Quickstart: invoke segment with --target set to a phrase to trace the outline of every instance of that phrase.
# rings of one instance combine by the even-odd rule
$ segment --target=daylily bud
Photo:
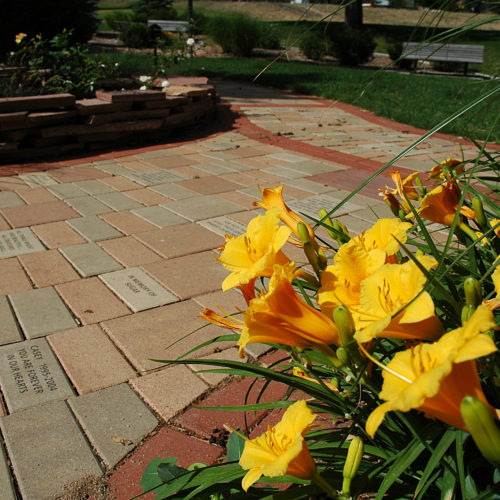
[[[425,187],[424,187],[421,179],[417,176],[415,178],[415,182],[418,187],[420,196],[421,197],[423,198],[427,193],[427,191]]]
[[[327,257],[326,256],[324,252],[321,248],[318,248],[317,256],[318,260],[318,264],[321,271],[322,271],[327,267],[328,263]]]
[[[363,454],[363,441],[359,436],[355,436],[350,443],[343,471],[343,481],[342,492],[345,496],[350,494],[350,488],[352,479],[356,476]]]
[[[325,226],[326,229],[328,233],[332,239],[336,240],[336,236],[335,232],[328,228],[333,228],[334,226],[332,221],[328,213],[325,209],[320,209],[318,213],[321,220]]]
[[[342,346],[344,346],[350,342],[353,338],[354,332],[355,331],[354,324],[352,317],[347,307],[343,306],[339,306],[335,308],[333,315],[334,321],[338,331]]]
[[[349,242],[351,238],[348,233],[346,228],[336,219],[333,226],[336,232],[336,239],[339,244],[343,244]]]
[[[465,324],[470,318],[473,314],[475,312],[476,308],[474,305],[470,304],[465,304],[462,309],[461,313],[461,317],[462,325],[466,325]]]
[[[464,283],[464,290],[465,294],[466,304],[470,304],[476,307],[481,304],[482,300],[482,291],[481,286],[478,280],[472,277],[468,277]]]
[[[312,243],[310,242],[305,242],[303,245],[303,249],[306,256],[309,262],[310,263],[319,279],[321,275],[321,270],[318,258],[318,255]]]
[[[347,365],[349,362],[349,356],[347,352],[343,347],[339,347],[336,351],[336,354],[338,359],[343,365]]]
[[[489,222],[484,212],[484,208],[481,199],[478,197],[474,197],[471,202],[472,208],[476,216],[476,220],[483,232],[486,232],[491,227]]]
[[[307,243],[311,243],[310,235],[307,226],[302,222],[298,222],[297,227],[297,233],[301,241],[304,245]]]
[[[492,414],[487,405],[478,399],[468,395],[465,396],[460,405],[460,411],[467,428],[478,448],[485,458],[500,465],[500,431],[495,422]]]

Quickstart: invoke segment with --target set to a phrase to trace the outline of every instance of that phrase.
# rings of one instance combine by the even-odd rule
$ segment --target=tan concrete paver
[[[206,195],[237,190],[239,185],[225,179],[221,176],[208,176],[198,179],[192,179],[179,182],[175,184],[191,190],[197,193]]]
[[[169,183],[162,184],[157,184],[148,188],[173,200],[183,199],[186,198],[190,198],[196,195],[193,191],[183,188],[175,184]]]
[[[189,222],[187,219],[175,214],[161,206],[149,206],[133,210],[133,213],[141,218],[157,227],[162,228],[169,226],[173,226]]]
[[[83,190],[90,195],[108,192],[112,192],[114,188],[98,180],[86,180],[84,181],[80,181],[75,183],[79,188]]]
[[[99,241],[107,239],[122,237],[122,233],[100,218],[94,215],[70,220],[67,222],[88,241]]]
[[[144,189],[133,190],[126,192],[125,195],[133,200],[137,201],[143,205],[148,206],[158,205],[162,203],[166,203],[170,200],[168,198],[148,188],[142,188]]]
[[[255,199],[243,193],[235,191],[231,191],[229,192],[220,193],[213,195],[216,197],[223,200],[228,201],[237,205],[238,205],[246,210],[251,210],[253,207],[253,200]]]
[[[23,189],[18,192],[19,196],[28,204],[32,204],[48,202],[57,200],[57,198],[52,194],[44,187],[37,187],[32,189]]]
[[[211,218],[235,212],[242,211],[241,207],[235,204],[218,198],[213,195],[206,195],[187,199],[177,200],[164,205],[164,207],[173,212],[192,221],[199,221],[207,218]]]
[[[181,299],[185,299],[209,292],[219,290],[223,279],[227,276],[228,272],[224,269],[216,259],[212,252],[202,252],[172,259],[163,260],[142,266],[147,272],[170,290]]]
[[[174,226],[167,227],[153,231],[146,232],[135,235],[137,239],[162,256],[166,258],[173,258],[192,253],[196,253],[217,248],[224,242],[223,238],[206,229],[201,227],[197,224],[183,224]]]
[[[9,344],[23,340],[23,338],[13,312],[5,295],[0,295],[0,323],[2,326],[0,329],[0,345]]]
[[[87,193],[82,189],[75,183],[65,183],[61,184],[57,184],[49,186],[48,190],[56,196],[57,198],[65,200],[66,199],[76,198],[81,196],[85,196]]]
[[[29,185],[22,180],[21,178],[13,176],[8,177],[0,177],[0,190],[5,191],[16,191],[22,189],[28,189]]]
[[[11,293],[29,290],[33,288],[31,283],[24,271],[17,258],[15,257],[5,259],[0,259],[0,295],[5,295]]]
[[[34,253],[21,256],[19,258],[27,273],[35,285],[39,288],[62,283],[79,279],[79,276],[65,258],[61,254],[57,249]]]
[[[54,332],[74,327],[76,323],[66,306],[52,286],[39,289],[35,289],[9,294],[9,299],[24,334],[28,339],[32,339],[44,336]]]
[[[135,379],[131,383],[132,386],[139,394],[165,421],[171,418],[187,406],[202,393],[210,387],[185,366],[178,365]],[[157,390],[159,386],[167,389],[163,391]]]
[[[17,193],[13,191],[0,191],[0,209],[11,207],[22,206],[26,204],[21,197]]]
[[[156,229],[156,227],[140,217],[128,211],[121,211],[119,212],[113,212],[101,215],[101,218],[126,235],[129,235],[152,230]]]
[[[88,244],[76,245],[62,248],[61,251],[68,261],[69,261],[82,277],[88,277],[93,276],[107,272],[116,271],[124,267],[93,242]]]
[[[98,244],[118,261],[126,267],[132,267],[155,262],[162,259],[162,257],[148,248],[137,240],[130,236],[118,238],[99,242]]]
[[[47,340],[55,353],[79,394],[84,394],[122,383],[136,376],[137,374],[98,325],[89,325],[83,327],[62,331],[48,336]]]
[[[82,324],[87,325],[96,323],[130,314],[132,312],[96,277],[70,282],[55,286],[58,292],[73,312],[80,320]]]
[[[134,200],[118,191],[109,192],[94,195],[96,198],[116,211],[128,210],[137,208],[141,208],[143,205]]]
[[[67,204],[76,210],[80,215],[85,216],[91,216],[109,212],[114,211],[109,206],[96,199],[92,196],[80,196],[76,198],[72,198],[65,200]]]
[[[65,203],[60,200],[29,205],[7,208],[1,210],[2,214],[12,227],[24,227],[34,225],[71,219],[79,216],[79,214]]]
[[[125,355],[137,370],[144,371],[155,369],[163,366],[150,359],[174,359],[202,343],[221,335],[221,329],[212,325],[203,328],[192,335],[191,333],[207,323],[198,316],[202,309],[197,303],[191,300],[181,302],[167,305],[104,322],[101,326],[117,346]],[[195,352],[191,357],[196,357],[209,354],[214,352],[214,345],[209,345]],[[221,348],[226,348],[235,344],[226,342],[215,344]]]
[[[32,226],[32,230],[49,249],[57,248],[85,243],[87,241],[75,231],[64,221],[50,223]]]
[[[127,384],[122,384],[115,387],[111,387],[103,390],[68,400],[69,404],[93,446],[108,468],[113,467],[131,450],[139,443],[144,436],[154,430],[158,423],[157,419],[146,405]]]

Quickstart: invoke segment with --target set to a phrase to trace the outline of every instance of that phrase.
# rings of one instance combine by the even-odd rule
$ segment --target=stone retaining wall
[[[218,98],[215,88],[204,78],[173,78],[167,90],[147,90],[97,91],[95,98],[78,100],[71,94],[61,94],[7,98],[0,98],[0,162],[4,163],[14,160],[32,159],[59,155],[72,152],[87,151],[160,139],[167,136],[177,129],[192,126],[213,116]]]

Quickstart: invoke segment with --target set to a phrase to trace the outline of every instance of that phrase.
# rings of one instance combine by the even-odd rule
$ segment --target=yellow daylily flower
[[[291,282],[296,273],[294,265],[275,266],[275,271],[269,283],[269,288],[268,292],[252,300],[245,314],[245,324],[239,340],[240,352],[240,358],[244,353],[244,347],[249,343],[275,343],[302,348],[315,348],[329,354],[334,354],[329,345],[339,343],[338,333],[334,323],[329,317],[304,302],[295,291]]]
[[[283,265],[290,261],[281,250],[291,233],[289,228],[279,225],[280,213],[275,207],[262,216],[258,216],[251,220],[247,227],[247,232],[240,236],[227,239],[222,252],[218,259],[226,269],[230,270],[231,274],[223,281],[221,288],[225,291],[236,286],[248,284],[252,279],[262,276],[270,277],[275,264]]]
[[[447,226],[451,226],[455,217],[456,212],[459,210],[459,204],[461,196],[460,188],[455,180],[450,180],[437,187],[428,193],[422,201],[421,206],[418,212],[420,216],[430,221],[440,223]],[[460,214],[475,220],[476,216],[474,211],[463,204],[460,208]]]
[[[402,352],[397,353],[393,359],[383,371],[384,382],[379,397],[386,401],[370,413],[366,423],[367,433],[373,437],[388,411],[399,411],[406,412],[414,409],[424,412],[429,418],[436,418],[454,427],[467,430],[460,412],[460,403],[467,394],[475,397],[487,404],[486,398],[482,391],[476,366],[475,359],[497,351],[494,341],[485,332],[496,327],[492,313],[487,307],[480,305],[464,326],[447,333],[436,342],[429,344],[424,343]]]
[[[484,301],[484,304],[488,306],[492,311],[500,307],[500,262],[494,271],[491,276],[495,290],[496,294],[494,298]]]
[[[303,479],[313,479],[317,475],[316,466],[307,447],[304,436],[307,430],[311,428],[316,417],[308,407],[305,401],[300,400],[289,407],[285,412],[281,421],[273,427],[269,427],[265,433],[254,439],[246,441],[239,463],[244,470],[248,470],[242,481],[242,487],[246,491],[263,475],[270,477],[278,477],[287,474]]]
[[[400,246],[398,242],[405,243],[407,239],[406,231],[413,225],[394,219],[379,219],[370,229],[355,237],[340,247],[334,258],[334,264],[326,268],[322,274],[322,285],[318,292],[318,303],[324,312],[331,315],[335,306],[342,305],[350,307],[359,305],[360,301],[361,282],[366,278],[374,273],[387,262],[395,262],[395,253],[399,250]]]
[[[15,42],[16,44],[20,44],[24,39],[27,35],[26,33],[20,32],[15,37]]]
[[[297,227],[299,222],[305,223],[311,242],[316,249],[318,245],[315,239],[314,231],[311,226],[285,204],[282,193],[283,189],[283,185],[280,185],[273,188],[265,188],[261,190],[262,197],[263,201],[254,201],[253,204],[267,210],[274,208],[278,208],[280,211],[280,217],[283,223],[287,225],[296,236],[300,238]]]
[[[363,280],[361,284],[359,307],[355,308],[352,313],[356,328],[355,339],[360,343],[366,343],[379,336],[396,338],[419,339],[433,339],[442,333],[442,327],[439,320],[435,315],[434,303],[429,293],[422,291],[426,281],[426,277],[413,260],[400,264],[385,264],[377,272]],[[428,270],[438,265],[437,261],[431,256],[422,256],[417,259],[423,267]]]

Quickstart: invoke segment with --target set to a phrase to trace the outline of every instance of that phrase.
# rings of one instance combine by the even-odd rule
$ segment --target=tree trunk
[[[354,29],[361,29],[363,25],[363,19],[362,0],[356,0],[352,2],[345,7],[345,23],[349,28]]]

